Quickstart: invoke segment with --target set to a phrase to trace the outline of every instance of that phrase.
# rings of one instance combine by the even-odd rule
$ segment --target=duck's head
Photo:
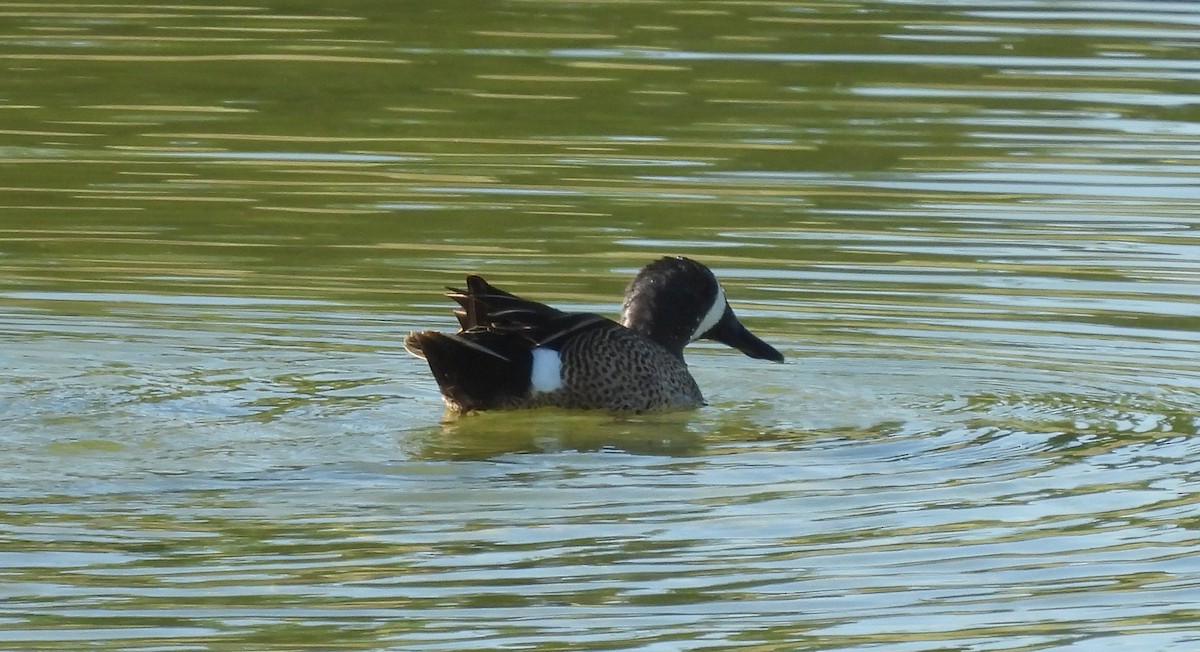
[[[622,325],[644,335],[681,357],[685,345],[698,339],[712,339],[733,347],[753,358],[782,362],[783,355],[753,334],[740,322],[726,300],[724,291],[712,271],[702,264],[685,257],[665,257],[647,265],[635,277],[626,289],[621,318]]]

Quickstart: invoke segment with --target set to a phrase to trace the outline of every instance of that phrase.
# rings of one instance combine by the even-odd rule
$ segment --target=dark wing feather
[[[466,290],[451,288],[447,296],[459,304],[460,309],[454,311],[463,331],[481,327],[506,329],[515,326],[552,319],[565,313],[546,305],[521,298],[492,286],[481,277],[476,275],[468,275]]]
[[[598,315],[587,313],[567,313],[538,302],[525,299],[496,288],[477,275],[468,275],[466,290],[450,288],[449,297],[459,304],[460,308],[454,312],[461,326],[460,335],[473,339],[476,334],[484,332],[517,335],[528,342],[531,347],[560,344],[570,335],[599,325],[616,326],[614,322]]]

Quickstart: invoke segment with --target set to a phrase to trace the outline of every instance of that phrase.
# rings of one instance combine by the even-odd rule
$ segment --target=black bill
[[[775,362],[784,362],[784,356],[776,349],[759,338],[748,330],[739,320],[734,313],[731,307],[726,306],[725,312],[717,324],[701,337],[718,341],[736,349],[752,358],[769,360]]]

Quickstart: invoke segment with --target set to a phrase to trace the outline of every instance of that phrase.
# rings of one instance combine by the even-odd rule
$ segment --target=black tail
[[[434,331],[424,331],[410,334],[405,341],[406,348],[415,355],[425,358],[443,395],[462,411],[490,409],[509,406],[528,395],[531,381],[532,357],[528,347],[501,334],[484,331],[451,335]]]

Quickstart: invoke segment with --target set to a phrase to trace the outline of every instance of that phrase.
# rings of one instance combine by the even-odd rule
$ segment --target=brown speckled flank
[[[700,407],[704,401],[701,391],[688,371],[686,363],[651,341],[614,323],[613,328],[593,329],[569,341],[561,350],[563,389],[529,397],[537,404],[571,408],[640,412]]]
[[[454,335],[430,330],[409,334],[404,343],[409,352],[426,359],[448,407],[459,412],[552,406],[573,409],[593,409],[634,413],[696,408],[705,401],[685,362],[682,349],[693,340],[705,338],[723,342],[754,358],[783,362],[783,355],[745,329],[726,302],[724,291],[710,269],[685,257],[666,257],[651,263],[641,270],[627,288],[621,323],[590,313],[569,313],[499,290],[477,275],[468,275],[466,290],[451,289],[449,296],[460,305],[455,314],[462,328]]]

